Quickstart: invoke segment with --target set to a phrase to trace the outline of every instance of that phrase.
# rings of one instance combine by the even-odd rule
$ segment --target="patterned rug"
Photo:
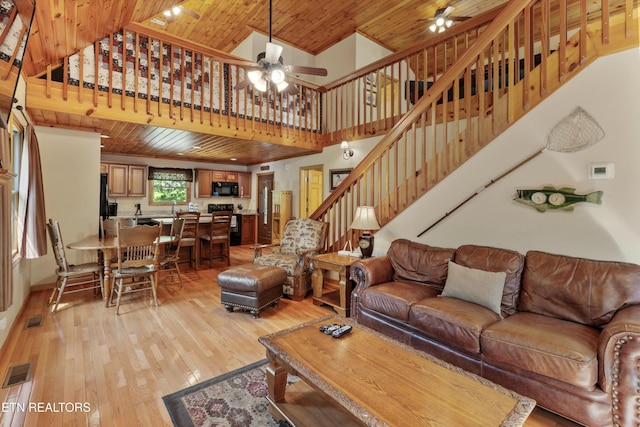
[[[163,397],[164,402],[175,427],[205,427],[222,426],[245,427],[280,427],[291,426],[287,423],[275,421],[269,410],[269,404],[266,397],[268,392],[265,369],[268,363],[266,359],[260,361]],[[296,382],[298,378],[289,376],[289,384]]]

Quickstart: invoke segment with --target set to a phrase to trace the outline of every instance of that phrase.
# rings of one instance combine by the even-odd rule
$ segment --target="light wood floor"
[[[256,341],[258,337],[331,313],[330,308],[314,306],[310,297],[299,303],[284,298],[276,309],[266,309],[258,320],[243,312],[227,313],[220,303],[220,291],[215,280],[224,263],[214,261],[214,269],[202,264],[198,272],[183,264],[184,289],[176,282],[162,280],[158,293],[160,307],[154,308],[144,293],[132,295],[132,300],[121,302],[120,316],[115,316],[113,308],[105,308],[100,298],[89,292],[65,295],[56,315],[51,314],[47,301],[49,293],[44,291],[33,293],[22,316],[17,321],[0,354],[0,382],[9,366],[30,362],[34,364],[33,380],[0,391],[0,426],[172,426],[161,398],[165,395],[262,359],[266,356],[264,347]],[[574,426],[565,420],[537,409],[528,420],[526,427],[551,426]],[[248,247],[233,247],[232,252],[232,266],[250,262],[251,253]],[[27,319],[43,315],[44,321],[41,327],[24,329]],[[85,411],[70,411],[73,404],[80,404]]]

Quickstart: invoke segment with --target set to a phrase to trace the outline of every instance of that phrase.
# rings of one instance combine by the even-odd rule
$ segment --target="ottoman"
[[[245,264],[227,270],[217,275],[217,282],[221,289],[221,301],[229,313],[236,307],[250,311],[255,319],[261,311],[271,305],[276,306],[283,294],[283,284],[286,280],[286,270],[273,266],[265,266],[257,264]]]

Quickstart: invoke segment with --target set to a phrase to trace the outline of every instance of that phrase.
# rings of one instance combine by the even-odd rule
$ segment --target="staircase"
[[[514,0],[504,6],[462,26],[451,36],[445,35],[421,46],[371,65],[329,86],[324,96],[323,129],[336,143],[343,139],[354,139],[387,132],[378,144],[310,217],[330,223],[328,243],[330,251],[340,250],[347,240],[357,241],[357,231],[348,229],[357,206],[373,205],[381,227],[395,217],[598,57],[638,46],[638,2],[633,0],[608,1],[530,0]],[[367,97],[367,90],[371,90],[374,81],[378,99],[372,103]]]

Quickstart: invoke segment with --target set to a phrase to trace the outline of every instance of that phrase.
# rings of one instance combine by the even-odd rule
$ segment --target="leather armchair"
[[[289,220],[285,226],[280,244],[263,245],[253,246],[254,252],[254,263],[264,265],[282,267],[287,273],[287,280],[284,286],[284,294],[288,294],[292,300],[301,301],[311,289],[311,268],[309,260],[310,256],[324,252],[326,246],[328,223],[317,221],[307,218]]]

